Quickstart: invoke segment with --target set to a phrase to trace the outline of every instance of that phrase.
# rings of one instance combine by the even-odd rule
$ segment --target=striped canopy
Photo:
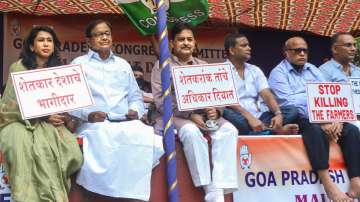
[[[260,28],[270,28],[279,30],[306,31],[321,35],[328,36],[340,31],[345,31],[352,32],[355,36],[360,36],[360,0],[208,0],[209,4],[209,18],[205,23],[206,26],[246,26]],[[19,12],[34,15],[50,15],[73,14],[123,14],[122,10],[111,0],[9,0],[0,0],[0,12]]]

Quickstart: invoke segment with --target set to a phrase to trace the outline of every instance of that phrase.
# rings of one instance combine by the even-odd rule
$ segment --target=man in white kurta
[[[73,112],[72,114],[82,120],[82,124],[78,127],[77,131],[83,138],[84,164],[77,177],[77,183],[92,192],[111,197],[143,200],[145,201],[149,200],[150,192],[151,173],[153,166],[157,164],[158,160],[163,153],[161,136],[155,135],[152,127],[147,126],[137,119],[144,114],[144,108],[142,94],[136,82],[130,64],[123,59],[114,55],[111,50],[112,41],[111,34],[111,26],[108,22],[101,20],[90,22],[86,30],[86,36],[91,49],[87,54],[74,59],[73,64],[81,64],[84,70],[91,93],[92,93],[95,105],[84,109]]]

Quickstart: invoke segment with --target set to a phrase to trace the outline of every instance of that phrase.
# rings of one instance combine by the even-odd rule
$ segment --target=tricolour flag
[[[192,25],[196,25],[206,20],[208,16],[208,0],[164,0],[165,5],[167,14],[167,25],[170,30],[176,23],[185,22]],[[122,9],[136,28],[144,35],[151,35],[156,34],[157,17],[156,14],[156,0],[114,0]]]

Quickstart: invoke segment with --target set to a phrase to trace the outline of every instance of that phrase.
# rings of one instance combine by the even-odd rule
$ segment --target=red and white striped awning
[[[205,25],[210,26],[247,26],[261,28],[269,28],[281,30],[306,31],[321,35],[329,36],[339,31],[347,31],[359,36],[360,34],[360,0],[208,0],[209,4],[209,18]],[[122,10],[111,0],[9,0],[0,0],[0,12],[19,12],[34,15],[51,15],[74,14],[123,14]]]

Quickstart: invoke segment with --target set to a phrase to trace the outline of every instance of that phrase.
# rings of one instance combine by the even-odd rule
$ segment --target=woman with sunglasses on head
[[[8,176],[12,194],[12,198],[17,202],[67,202],[70,188],[70,175],[77,171],[81,166],[83,161],[81,152],[75,137],[66,126],[72,125],[72,120],[70,116],[66,114],[54,114],[47,117],[36,118],[27,120],[22,120],[11,77],[9,76],[3,96],[0,102],[0,149],[5,159],[5,168]],[[32,29],[24,42],[19,60],[11,65],[10,72],[15,72],[45,68],[62,65],[59,55],[59,51],[60,43],[55,33],[50,27],[44,26],[37,26]]]

